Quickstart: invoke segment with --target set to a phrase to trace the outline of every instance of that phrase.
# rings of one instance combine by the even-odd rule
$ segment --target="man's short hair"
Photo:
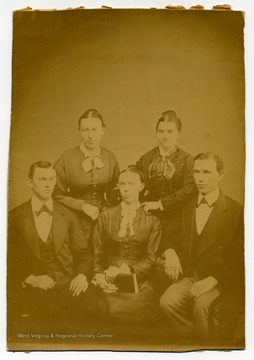
[[[37,168],[48,168],[52,167],[52,164],[50,162],[44,161],[38,161],[34,163],[33,163],[30,168],[28,176],[28,178],[32,180],[33,178],[34,172],[36,167]]]
[[[219,156],[214,153],[210,152],[206,152],[204,153],[199,153],[199,154],[195,156],[194,161],[197,160],[204,160],[213,159],[215,161],[216,165],[216,166],[218,173],[220,173],[224,171],[224,166],[223,162]]]

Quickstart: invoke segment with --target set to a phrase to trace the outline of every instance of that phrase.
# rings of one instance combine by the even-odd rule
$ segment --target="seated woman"
[[[122,198],[121,204],[107,210],[100,214],[95,230],[93,238],[94,250],[94,270],[95,276],[92,282],[101,288],[103,297],[108,307],[109,317],[114,320],[118,320],[128,322],[144,322],[153,320],[155,316],[153,293],[153,288],[150,278],[156,258],[161,236],[161,226],[159,221],[155,216],[146,214],[139,201],[139,194],[144,187],[142,173],[138,170],[136,166],[132,165],[120,173],[118,185]],[[133,281],[133,290],[124,289],[125,285],[129,287],[129,280]],[[120,291],[120,286],[123,291]]]

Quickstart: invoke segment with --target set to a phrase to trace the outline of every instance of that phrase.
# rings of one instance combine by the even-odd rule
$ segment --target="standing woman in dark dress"
[[[109,150],[100,146],[106,127],[102,117],[95,109],[89,109],[79,118],[79,130],[82,140],[82,144],[64,152],[62,156],[56,161],[55,168],[57,175],[57,181],[54,193],[54,198],[58,201],[76,212],[81,222],[86,240],[90,241],[91,232],[101,211],[109,205],[113,198],[112,194],[117,182],[119,174],[119,167],[115,155]]]
[[[188,202],[195,195],[195,186],[192,173],[193,165],[193,157],[188,153],[181,149],[177,146],[181,133],[182,126],[180,120],[174,111],[169,110],[164,112],[158,121],[156,127],[156,133],[159,145],[151,150],[140,158],[137,165],[144,175],[146,186],[146,190],[143,199],[143,205],[146,212],[150,212],[158,216],[161,221],[163,232],[160,253],[162,258],[157,261],[161,264],[169,278],[174,279],[174,274],[172,274],[170,269],[171,265],[167,260],[168,241],[175,237],[179,227],[180,211],[184,203]]]

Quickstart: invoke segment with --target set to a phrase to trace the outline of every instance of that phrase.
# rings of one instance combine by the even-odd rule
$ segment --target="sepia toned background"
[[[243,203],[244,189],[244,107],[243,14],[238,12],[143,10],[77,10],[73,11],[14,12],[11,153],[9,180],[9,209],[26,200],[30,194],[25,182],[30,164],[40,159],[55,162],[63,151],[80,143],[77,125],[78,118],[89,108],[96,108],[102,115],[107,125],[103,145],[115,153],[122,168],[128,164],[136,162],[141,155],[156,145],[155,125],[162,112],[170,109],[176,111],[183,124],[183,131],[180,146],[194,155],[202,151],[213,151],[219,154],[225,162],[226,172],[222,187],[228,195]]]

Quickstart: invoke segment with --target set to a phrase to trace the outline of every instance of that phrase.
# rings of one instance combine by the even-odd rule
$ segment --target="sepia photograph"
[[[13,12],[11,126],[9,156],[7,267],[7,349],[13,351],[56,350],[184,351],[211,349],[216,350],[245,350],[244,194],[245,188],[245,113],[244,12],[227,10],[113,9],[78,9],[61,10],[17,10]]]

